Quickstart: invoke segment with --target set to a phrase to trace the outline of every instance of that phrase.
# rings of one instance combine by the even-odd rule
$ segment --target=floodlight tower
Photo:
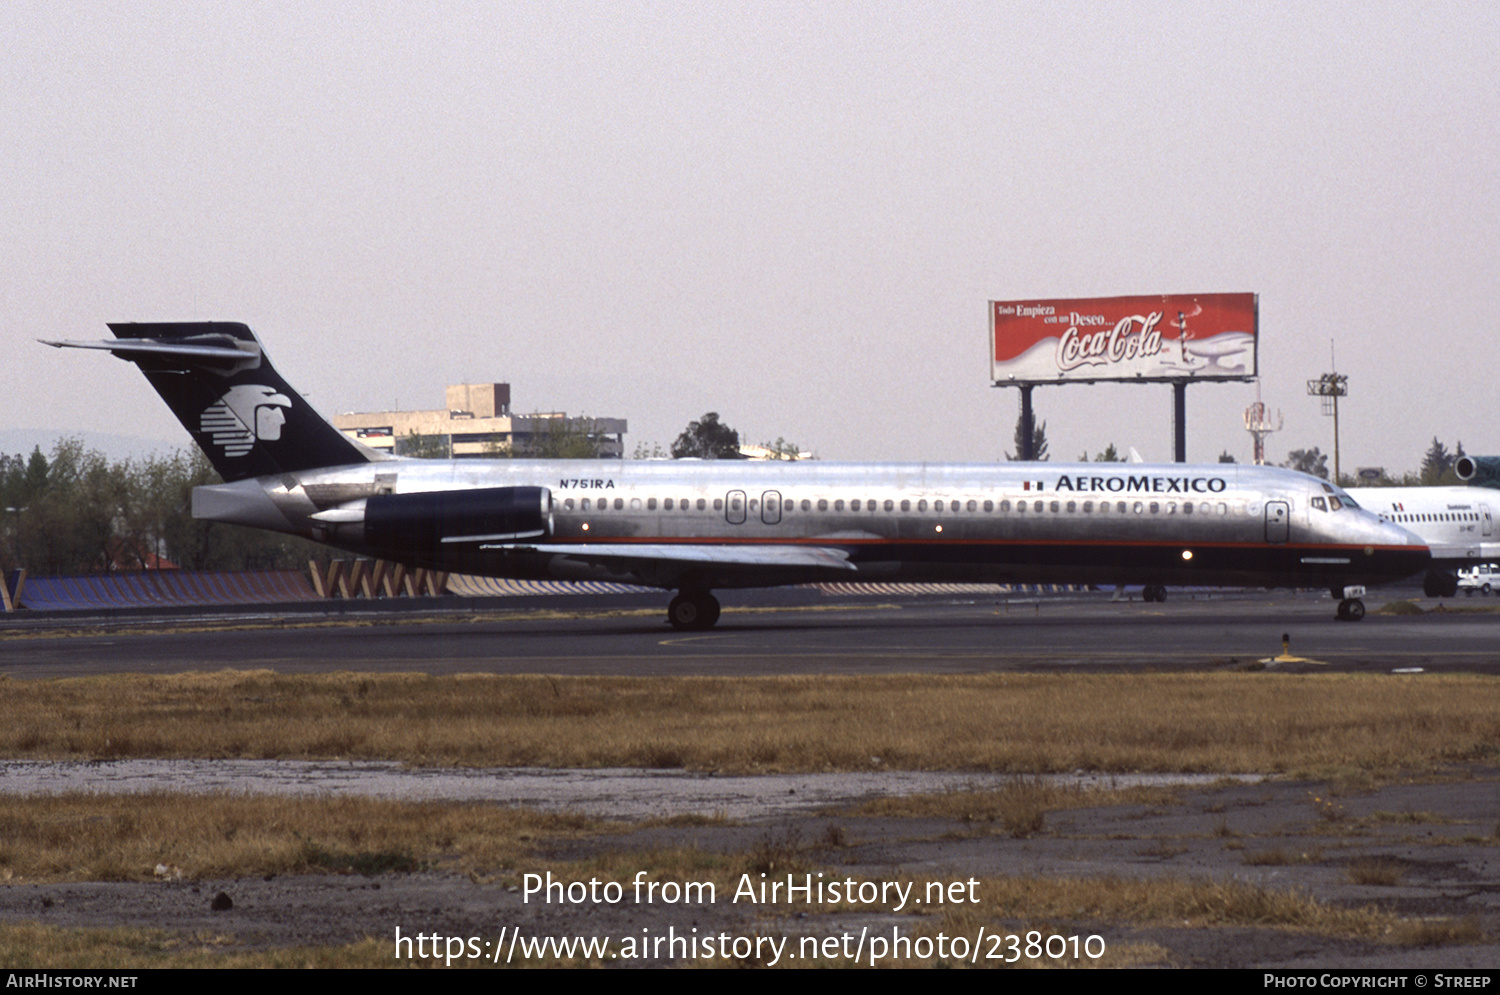
[[[1276,412],[1274,425],[1271,421],[1269,413],[1262,401],[1258,400],[1245,409],[1244,418],[1246,430],[1253,436],[1253,461],[1255,465],[1265,465],[1264,446],[1265,437],[1272,432],[1280,430],[1283,426],[1283,419],[1280,410]]]
[[[1338,399],[1348,394],[1347,377],[1331,371],[1314,380],[1307,381],[1308,395],[1321,397],[1323,415],[1332,415],[1334,428],[1334,483],[1338,484],[1340,476],[1338,414]]]

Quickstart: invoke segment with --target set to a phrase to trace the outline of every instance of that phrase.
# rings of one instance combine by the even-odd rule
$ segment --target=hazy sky
[[[440,407],[445,383],[510,381],[515,408],[628,418],[628,441],[669,444],[688,421],[712,409],[750,441],[788,437],[830,459],[995,460],[1011,447],[1019,396],[988,386],[986,300],[1250,291],[1260,294],[1262,395],[1287,421],[1267,450],[1332,446],[1332,430],[1304,383],[1329,369],[1331,339],[1351,387],[1341,417],[1344,464],[1415,468],[1432,437],[1500,455],[1500,329],[1484,301],[1500,292],[1500,14],[1492,3],[305,3],[25,2],[0,3],[1,324],[6,344],[0,427],[123,432],[186,445],[187,438],[134,367],[103,355],[48,350],[36,337],[105,338],[109,321],[239,320],[256,329],[282,373],[324,411]],[[1039,388],[1035,396],[1055,460],[1133,444],[1149,459],[1171,459],[1169,386]],[[1189,389],[1189,459],[1251,453],[1241,417],[1256,388],[1236,383]]]

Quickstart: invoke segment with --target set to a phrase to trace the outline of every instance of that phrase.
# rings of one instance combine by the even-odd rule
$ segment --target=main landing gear
[[[1336,616],[1338,620],[1356,622],[1362,620],[1366,612],[1362,597],[1366,592],[1363,586],[1352,585],[1345,587],[1334,587],[1329,590],[1333,597],[1340,600]]]
[[[1165,602],[1167,598],[1167,589],[1165,585],[1145,585],[1142,590],[1142,599],[1146,602]]]
[[[708,591],[695,591],[683,590],[668,605],[668,622],[675,629],[689,631],[700,631],[712,628],[720,617],[720,605],[716,598]]]
[[[1436,598],[1451,598],[1457,595],[1458,581],[1457,573],[1453,571],[1447,571],[1429,570],[1424,578],[1423,585],[1424,593],[1427,597]]]

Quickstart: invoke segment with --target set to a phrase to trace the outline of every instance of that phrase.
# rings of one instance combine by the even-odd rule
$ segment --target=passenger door
[[[1286,501],[1267,501],[1265,508],[1265,534],[1267,543],[1283,543],[1289,540],[1289,507]]]

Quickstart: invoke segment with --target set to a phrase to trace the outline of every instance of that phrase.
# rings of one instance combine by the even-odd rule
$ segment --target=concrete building
[[[511,411],[509,383],[449,385],[446,389],[446,410],[345,413],[331,419],[341,431],[371,448],[403,455],[451,457],[508,455],[569,458],[597,453],[598,458],[624,458],[623,436],[627,430],[626,419],[571,417],[561,412],[535,412],[515,416]]]

